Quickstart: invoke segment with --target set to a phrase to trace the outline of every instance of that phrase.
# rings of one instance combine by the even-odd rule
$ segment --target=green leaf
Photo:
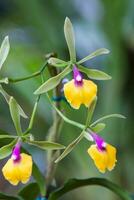
[[[10,133],[9,133],[4,130],[0,129],[0,134],[5,135],[10,135]]]
[[[74,141],[69,144],[61,155],[56,159],[55,163],[58,163],[60,161],[72,151],[76,146],[83,138],[85,136],[85,132],[90,122],[92,115],[93,114],[96,103],[96,97],[95,99],[91,105],[89,107],[87,112],[87,116],[86,123],[81,133]]]
[[[90,133],[94,132],[90,129],[87,129],[87,132],[86,130],[84,136],[88,141],[92,142],[91,141],[93,142],[94,141],[93,138]]]
[[[91,124],[89,125],[92,126],[93,126],[100,122],[110,118],[117,118],[126,119],[126,117],[120,114],[109,114],[111,115],[107,115],[100,118]]]
[[[37,197],[40,193],[39,187],[37,183],[33,182],[34,183],[31,183],[27,185],[20,190],[18,194],[20,196],[25,200],[33,200],[37,198]]]
[[[69,18],[67,17],[66,17],[64,25],[64,33],[65,37],[68,47],[70,56],[70,60],[74,62],[76,61],[76,57],[75,44],[75,40],[73,27],[71,22]]]
[[[0,83],[3,83],[8,84],[9,82],[9,81],[7,77],[6,77],[2,79],[0,79]]]
[[[67,67],[59,74],[58,75],[53,77],[49,79],[38,88],[34,93],[36,95],[37,95],[48,92],[50,90],[51,90],[56,87],[65,76],[73,70],[69,67],[71,66],[69,66]]]
[[[23,110],[19,104],[17,102],[18,105],[19,113],[22,117],[26,119],[27,117],[28,119],[28,117]]]
[[[8,104],[9,102],[9,100],[11,96],[3,89],[2,85],[0,85],[0,92],[3,96],[5,99]]]
[[[89,78],[97,80],[108,80],[112,78],[112,77],[105,73],[105,72],[98,70],[94,69],[90,69],[82,66],[79,66],[79,70],[85,73]]]
[[[76,146],[81,140],[84,136],[85,132],[85,129],[84,129],[79,136],[80,137],[77,137],[74,141],[69,144],[65,150],[55,161],[55,163],[58,163],[60,161],[70,153],[74,148],[75,146],[76,148]]]
[[[3,41],[0,48],[0,68],[1,70],[2,66],[6,59],[8,55],[10,48],[9,40],[8,36],[6,36]]]
[[[16,138],[18,136],[6,135],[0,135],[0,139],[7,138]]]
[[[110,51],[108,49],[104,48],[101,48],[93,52],[84,58],[77,62],[77,64],[81,64],[97,56],[104,55],[104,54],[108,54]]]
[[[106,126],[106,124],[104,123],[100,123],[96,124],[93,128],[93,126],[90,126],[90,127],[92,131],[97,133],[103,130]]]
[[[32,174],[37,183],[38,183],[40,190],[41,195],[44,196],[46,195],[46,191],[45,178],[41,172],[40,171],[38,167],[35,163],[34,161],[33,164]]]
[[[98,185],[106,188],[112,191],[116,194],[123,200],[132,200],[129,194],[126,190],[123,189],[119,186],[106,179],[102,178],[91,178],[87,179],[81,179],[83,180],[77,179],[71,179],[66,182],[62,187],[51,193],[48,200],[57,200],[62,196],[68,192],[69,192],[75,189],[85,186],[94,185]]]
[[[0,192],[0,199],[3,200],[24,200],[24,199],[18,196],[13,196],[5,194]]]
[[[16,101],[12,96],[9,101],[9,103],[10,113],[15,127],[18,135],[21,136],[22,130],[21,129],[20,118],[19,109],[18,105]]]
[[[90,105],[88,109],[88,113],[86,123],[86,127],[88,127],[90,123],[91,119],[92,121],[92,116],[93,116],[96,105],[97,101],[97,97],[96,96]]]
[[[11,97],[3,88],[0,84],[0,92],[3,96],[8,104],[9,104],[9,101]],[[19,108],[19,112],[22,117],[25,118],[29,118],[27,116],[24,112],[20,105],[17,103]]]
[[[26,131],[27,132],[28,132],[32,129],[34,122],[35,116],[37,109],[38,104],[40,99],[40,94],[39,97],[38,95],[34,105],[31,115],[28,127]]]
[[[57,67],[64,67],[68,65],[68,62],[66,62],[62,60],[57,58],[51,57],[48,61],[49,64]]]
[[[7,145],[4,146],[0,148],[0,159],[3,159],[9,156],[12,152],[12,150],[17,141],[17,139],[14,139],[12,142]]]
[[[63,149],[66,147],[62,145],[61,144],[47,141],[34,141],[26,140],[27,143],[35,146],[41,149],[46,150],[50,150]]]

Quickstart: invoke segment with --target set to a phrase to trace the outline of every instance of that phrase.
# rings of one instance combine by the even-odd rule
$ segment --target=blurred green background
[[[134,108],[133,104],[134,100],[134,0],[76,0],[72,1],[60,0],[59,1],[53,0],[0,0],[0,41],[2,41],[5,35],[9,35],[11,47],[10,53],[3,67],[1,77],[6,75],[13,78],[28,75],[40,69],[44,62],[45,54],[51,52],[57,52],[59,58],[68,60],[69,56],[63,33],[63,26],[65,17],[68,16],[74,25],[76,40],[77,55],[78,59],[82,58],[98,48],[105,47],[111,50],[110,55],[98,57],[86,63],[86,66],[103,70],[112,75],[113,79],[109,81],[97,82],[99,89],[99,98],[95,114],[94,119],[110,113],[120,113],[126,115],[128,120],[115,119],[107,120],[107,124],[106,128],[101,134],[107,141],[117,147],[118,151],[117,157],[118,161],[116,167],[112,172],[108,172],[104,175],[99,173],[87,153],[87,148],[91,145],[85,139],[80,143],[70,155],[60,162],[56,175],[57,183],[60,185],[69,178],[75,177],[77,178],[104,177],[109,179],[125,188],[132,193],[134,192],[134,135],[134,113]],[[35,99],[33,93],[40,83],[40,79],[37,78],[3,87],[11,94],[15,96],[18,101],[23,107],[26,113],[30,116]],[[52,122],[51,110],[44,94],[40,102],[33,131],[35,138],[40,139],[44,139]],[[99,199],[108,200],[114,200],[118,199],[114,194],[103,188],[95,186],[83,188],[70,193],[60,199],[95,200]],[[0,102],[0,128],[14,133],[14,129],[5,100],[1,95]],[[64,124],[63,130],[61,132],[60,142],[67,144],[80,133],[80,130],[69,125]],[[33,152],[35,161],[43,172],[46,168],[45,153],[34,148],[28,147],[29,151]],[[63,104],[67,112],[67,116],[77,121],[83,122],[85,114],[84,107],[77,111],[73,110],[68,105]],[[16,193],[18,188],[11,186],[3,179],[2,174],[0,174],[0,190],[9,193]],[[29,122],[22,120],[24,129]],[[1,161],[1,168],[5,162]]]

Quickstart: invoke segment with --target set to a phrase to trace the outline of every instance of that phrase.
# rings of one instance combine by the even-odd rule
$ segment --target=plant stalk
[[[47,187],[49,187],[54,179],[55,174],[57,166],[58,165],[54,162],[59,155],[60,151],[59,150],[55,151],[51,150],[52,151],[48,151],[47,158],[47,166],[46,177],[46,181]],[[53,116],[53,123],[49,130],[48,135],[48,140],[53,142],[57,142],[62,127],[63,121],[62,119],[54,109],[52,114]],[[58,69],[57,69],[50,65],[48,65],[48,69],[51,77],[55,76],[59,73]],[[57,98],[61,96],[61,84],[59,84],[53,91],[53,96]],[[55,105],[60,111],[61,109],[60,103],[58,100],[56,103],[55,101]],[[50,56],[48,56],[48,58],[53,57],[55,57],[54,56],[50,54]],[[47,96],[49,99],[48,93]]]

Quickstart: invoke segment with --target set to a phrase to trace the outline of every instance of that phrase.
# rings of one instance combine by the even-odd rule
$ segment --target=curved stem
[[[67,123],[79,128],[83,130],[85,126],[85,125],[75,121],[71,120],[64,115],[63,114],[53,103],[51,100],[51,99],[47,93],[47,97],[50,103],[55,110],[62,119]],[[93,132],[91,128],[90,127],[86,129],[88,130],[86,131],[85,132],[85,136],[84,136],[87,140],[92,141],[92,137],[90,137],[90,133],[92,133]]]
[[[47,61],[46,61],[43,66],[40,70],[28,76],[23,77],[14,79],[12,78],[8,78],[9,83],[14,83],[19,82],[33,78],[39,76],[44,70],[47,64]]]
[[[9,83],[14,83],[26,80],[33,78],[39,75],[40,75],[40,71],[36,72],[28,76],[14,79],[12,78],[10,78],[8,79]]]

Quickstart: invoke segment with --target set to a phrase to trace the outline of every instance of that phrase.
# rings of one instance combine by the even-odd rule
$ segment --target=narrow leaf
[[[77,62],[77,64],[81,64],[97,56],[104,55],[104,54],[108,54],[110,51],[109,50],[105,48],[100,48],[102,49],[99,49],[93,52],[84,58]]]
[[[26,140],[27,143],[35,146],[41,149],[46,150],[50,150],[63,149],[66,147],[62,145],[61,144],[47,141],[34,141]]]
[[[27,185],[20,190],[18,194],[20,196],[26,200],[32,200],[37,198],[37,197],[40,193],[40,191],[37,183],[33,182],[35,183],[31,183]]]
[[[87,129],[87,132],[86,130],[84,136],[88,141],[92,141],[93,142],[94,141],[92,136],[89,134],[94,131]]]
[[[18,196],[14,196],[5,194],[0,192],[0,199],[3,200],[24,200],[24,199]]]
[[[99,123],[94,126],[90,126],[90,127],[92,131],[97,133],[101,131],[105,128],[106,124],[104,123]]]
[[[21,106],[17,103],[18,105],[19,113],[22,117],[26,119],[27,117],[28,119],[28,117],[23,110]]]
[[[9,101],[11,97],[3,88],[0,84],[0,92],[3,96],[8,104],[9,104]],[[28,117],[24,112],[20,105],[17,103],[19,108],[19,112],[22,117],[24,118],[28,118]]]
[[[9,133],[4,130],[0,129],[0,134],[5,135],[10,135],[10,133]]]
[[[38,167],[35,163],[34,161],[33,164],[32,174],[37,183],[38,183],[40,190],[41,195],[44,196],[46,195],[46,191],[45,178],[41,172],[40,171]]]
[[[66,62],[62,60],[57,58],[51,57],[48,61],[49,64],[57,67],[64,67],[68,65],[68,62]]]
[[[0,48],[0,68],[1,70],[2,66],[6,59],[8,55],[10,47],[9,40],[8,36],[6,36],[3,41]]]
[[[92,121],[92,116],[93,116],[96,105],[97,101],[97,97],[95,97],[88,109],[88,112],[86,122],[86,127],[88,127],[90,123],[91,119]]]
[[[79,66],[79,70],[85,73],[89,78],[97,80],[108,80],[112,78],[112,77],[105,73],[105,72],[98,70],[94,69],[90,69],[82,66]]]
[[[65,76],[73,70],[69,67],[71,66],[69,66],[67,67],[59,74],[58,75],[53,77],[49,79],[38,88],[34,93],[36,95],[37,95],[48,92],[50,90],[51,90],[56,87]]]
[[[64,25],[64,33],[65,37],[68,47],[70,56],[70,60],[74,62],[76,61],[76,57],[75,44],[75,40],[73,27],[71,22],[69,18],[67,17],[66,17]]]
[[[73,142],[69,144],[63,153],[59,156],[57,160],[55,160],[55,163],[58,163],[60,161],[71,152],[74,148],[81,140],[84,136],[85,132],[85,130],[83,130],[79,136],[79,137],[76,138]]]
[[[18,135],[20,136],[22,132],[21,128],[20,119],[19,109],[18,105],[16,101],[12,96],[9,101],[9,103],[10,113],[15,127]]]
[[[0,135],[0,139],[9,138],[16,138],[18,136],[6,135]]]
[[[112,182],[106,179],[102,178],[91,178],[87,179],[71,179],[65,183],[62,187],[51,193],[49,197],[49,200],[57,200],[66,193],[78,188],[91,185],[92,187],[92,185],[96,185],[104,187],[112,191],[116,194],[123,200],[132,200],[128,192],[124,189]]]
[[[91,124],[89,125],[92,126],[93,126],[100,122],[110,118],[117,118],[126,119],[126,117],[120,114],[109,114],[111,115],[107,115],[105,116],[100,118]]]
[[[12,142],[7,145],[4,146],[0,148],[0,159],[3,159],[9,156],[12,152],[12,150],[17,141],[17,139],[14,139]]]
[[[9,82],[9,81],[7,77],[6,77],[2,79],[0,79],[0,83],[3,83],[8,84]]]
[[[0,85],[0,92],[3,96],[5,99],[8,104],[9,102],[9,100],[11,96],[3,89],[2,85]]]

